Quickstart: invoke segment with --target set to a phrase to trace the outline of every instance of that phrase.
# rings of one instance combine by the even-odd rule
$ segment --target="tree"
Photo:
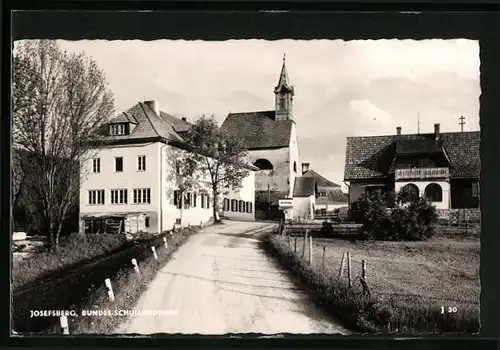
[[[243,179],[248,176],[249,170],[241,165],[245,164],[246,150],[242,142],[237,138],[221,129],[213,117],[202,116],[190,129],[187,134],[186,139],[191,146],[193,151],[192,156],[197,163],[200,171],[208,176],[209,182],[209,186],[212,191],[212,203],[214,222],[216,223],[220,222],[219,211],[219,204],[220,196],[226,191],[230,189],[237,190],[241,189]]]
[[[201,174],[198,168],[198,164],[194,157],[189,152],[173,146],[168,146],[166,154],[168,167],[167,177],[168,183],[175,183],[175,188],[168,186],[169,191],[175,190],[179,191],[177,200],[180,201],[180,213],[181,223],[182,225],[184,203],[184,199],[186,192],[201,188]]]
[[[92,154],[92,150],[99,135],[100,126],[113,114],[113,96],[108,88],[104,74],[98,67],[95,62],[83,54],[70,54],[61,50],[55,42],[48,40],[24,41],[16,46],[13,63],[13,145],[31,154],[31,167],[36,169],[38,176],[28,184],[33,194],[33,199],[41,211],[44,223],[43,230],[47,236],[51,247],[57,250],[63,222],[77,202],[80,178],[80,167]]]

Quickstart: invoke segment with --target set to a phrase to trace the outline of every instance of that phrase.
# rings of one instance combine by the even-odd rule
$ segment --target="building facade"
[[[268,202],[276,207],[280,198],[292,198],[295,178],[300,176],[300,165],[299,148],[296,131],[296,123],[293,116],[293,103],[295,92],[294,88],[289,81],[285,59],[284,58],[278,83],[274,89],[275,110],[238,113],[229,113],[222,125],[222,128],[242,140],[248,151],[248,161],[259,169],[255,175],[256,179],[255,183],[256,197],[257,202]]]
[[[110,231],[114,229],[120,231],[134,231],[161,232],[175,227],[200,224],[211,220],[213,216],[211,193],[201,185],[198,190],[185,193],[183,204],[180,198],[176,183],[170,180],[169,172],[173,171],[171,164],[167,159],[169,155],[169,148],[186,149],[186,144],[182,137],[189,127],[189,123],[160,111],[158,103],[153,100],[139,103],[110,121],[102,131],[101,144],[92,150],[88,160],[81,165],[80,196],[80,231]],[[248,166],[251,170],[240,191],[234,191],[230,194],[239,200],[245,200],[245,206],[251,210],[242,213],[224,213],[228,217],[254,219],[254,195],[255,187],[254,166]]]
[[[434,133],[424,134],[402,134],[399,126],[395,135],[360,137],[347,137],[345,172],[345,181],[349,181],[349,203],[355,201],[362,193],[375,190],[383,193],[398,192],[403,188],[408,189],[418,196],[426,198],[438,209],[443,212],[455,209],[469,209],[473,215],[478,215],[479,201],[479,189],[480,163],[479,146],[480,136],[479,132],[459,132],[441,133],[439,124],[435,124]]]

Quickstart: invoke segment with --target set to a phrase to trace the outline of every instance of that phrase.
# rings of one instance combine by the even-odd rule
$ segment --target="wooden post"
[[[168,243],[166,237],[163,237],[164,244],[165,248],[168,248]]]
[[[111,282],[109,278],[108,277],[105,281],[105,284],[108,290],[108,296],[110,301],[113,302],[115,301],[115,299],[112,287]]]
[[[155,247],[153,246],[151,246],[151,250],[153,253],[154,259],[157,260],[158,258]]]
[[[133,266],[134,266],[134,269],[137,274],[140,275],[140,271],[136,260],[134,257],[131,261]]]
[[[352,285],[351,280],[351,261],[350,252],[347,252],[347,261],[348,279],[348,285],[350,289]]]
[[[346,257],[346,253],[344,252],[342,256],[341,265],[339,270],[339,274],[338,277],[341,278],[342,276],[345,264]]]
[[[297,237],[295,237],[294,240],[294,254],[296,254],[297,250]]]
[[[304,242],[303,247],[302,258],[305,258],[306,247],[307,245],[308,229],[306,229],[304,237]]]
[[[327,245],[323,246],[323,250],[322,263],[322,268],[325,269],[325,260],[326,250],[326,246]]]
[[[362,263],[362,276],[363,280],[367,281],[366,280],[366,262],[363,258]]]
[[[61,316],[60,317],[60,323],[62,331],[63,334],[67,335],[71,334],[69,332],[69,328],[68,323],[67,316],[63,315]]]
[[[366,262],[363,258],[362,262],[362,266],[361,283],[363,288],[363,292],[367,295],[370,296],[370,292],[368,286],[366,278]]]
[[[313,259],[312,248],[312,238],[313,237],[309,236],[309,262],[312,266]]]

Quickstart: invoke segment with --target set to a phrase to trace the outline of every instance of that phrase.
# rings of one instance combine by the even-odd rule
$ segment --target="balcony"
[[[445,167],[439,168],[414,168],[396,169],[395,174],[395,181],[402,180],[412,180],[435,179],[449,179],[449,168]]]

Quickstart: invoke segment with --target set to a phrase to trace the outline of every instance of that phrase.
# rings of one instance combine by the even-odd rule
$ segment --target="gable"
[[[360,137],[348,137],[347,139],[344,177],[346,181],[354,180],[375,179],[387,178],[391,173],[391,166],[399,145],[400,151],[423,154],[430,152],[439,151],[439,149],[433,149],[427,140],[434,137],[434,134],[410,134],[406,135],[395,135]],[[478,178],[480,173],[480,154],[479,150],[480,138],[480,132],[471,132],[440,133],[441,151],[451,163],[450,178]]]
[[[339,187],[341,186],[327,179],[319,174],[313,170],[309,170],[302,175],[305,177],[311,177],[316,179],[318,187],[332,187],[334,188]]]
[[[262,112],[231,113],[227,116],[221,127],[222,129],[240,139],[248,150],[289,147],[291,137],[293,120],[275,120],[275,111],[260,111]]]

